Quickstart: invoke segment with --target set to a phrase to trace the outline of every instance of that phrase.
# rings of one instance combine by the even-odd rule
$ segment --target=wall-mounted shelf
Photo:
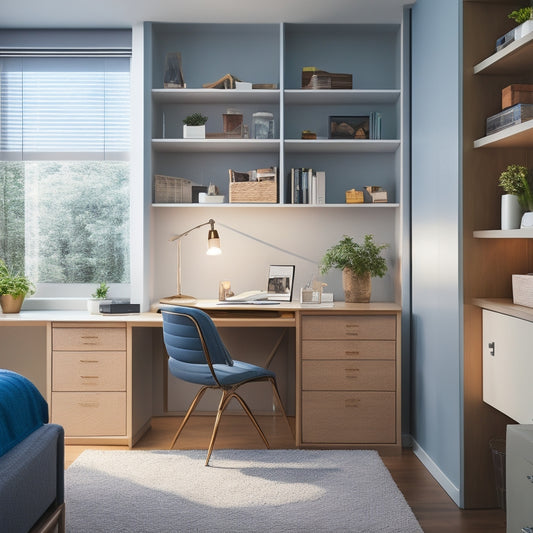
[[[530,120],[523,123],[508,127],[503,130],[474,141],[474,148],[514,148],[533,147],[533,120]]]
[[[386,153],[395,152],[401,145],[400,140],[329,140],[286,140],[284,144],[286,153]]]
[[[400,90],[306,90],[302,89],[298,90],[287,90],[283,93],[285,103],[290,104],[315,105],[320,104],[347,104],[351,105],[358,104],[392,104],[398,101],[400,94]]]
[[[279,151],[280,141],[275,139],[262,140],[254,139],[152,139],[152,148],[157,152],[246,152],[250,153],[263,152],[274,152]]]
[[[526,238],[528,239],[533,238],[533,228],[521,228],[523,229],[501,230],[478,230],[473,233],[474,238],[487,238],[491,239],[500,238]]]
[[[260,203],[230,203],[210,204],[188,203],[153,203],[151,207],[196,207],[203,208],[207,207],[212,208],[230,208],[239,207],[254,208],[258,207],[263,208],[281,208],[302,209],[315,208],[319,209],[332,208],[365,209],[399,208],[400,203],[377,203],[373,204],[369,203],[361,204],[282,204],[278,203],[274,204]]]
[[[279,102],[280,94],[280,90],[265,90],[261,89],[249,90],[200,89],[152,89],[152,97],[154,102],[165,104],[175,104],[198,103],[207,104],[211,103],[244,104],[248,104],[269,103],[274,104]]]

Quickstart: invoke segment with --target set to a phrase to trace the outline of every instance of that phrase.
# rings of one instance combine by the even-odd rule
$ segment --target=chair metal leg
[[[181,432],[185,426],[191,415],[194,410],[201,399],[205,392],[209,387],[203,386],[198,392],[190,406],[185,416],[174,437],[169,449],[173,449],[174,446]]]
[[[267,439],[256,420],[251,411],[245,402],[243,398],[236,393],[232,391],[231,397],[235,397],[239,402],[250,419],[266,445],[267,449],[271,449]]]
[[[223,390],[223,393],[220,401],[210,442],[205,463],[205,466],[208,466],[218,431],[219,426],[222,414],[228,404],[231,397],[230,391]]]
[[[273,393],[275,398],[286,422],[289,427],[291,434],[294,436],[292,428],[290,424],[280,396],[279,392],[275,378],[268,378],[272,385],[273,391]]]

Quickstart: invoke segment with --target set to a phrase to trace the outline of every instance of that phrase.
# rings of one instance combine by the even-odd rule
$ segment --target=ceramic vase
[[[524,213],[521,219],[520,228],[533,228],[533,212],[528,212]]]
[[[522,210],[516,195],[510,194],[506,194],[501,196],[501,229],[504,230],[517,229],[521,226]]]
[[[205,125],[195,126],[191,126],[183,125],[183,138],[194,139],[205,138]]]
[[[345,297],[345,302],[350,303],[367,303],[370,301],[371,291],[371,277],[369,272],[368,272],[361,276],[356,274],[349,268],[344,268],[342,272],[343,276],[343,286]]]

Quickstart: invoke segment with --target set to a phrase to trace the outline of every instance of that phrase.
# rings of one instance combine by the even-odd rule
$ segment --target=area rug
[[[215,450],[208,467],[204,466],[206,451],[105,451],[85,450],[65,473],[65,488],[67,533],[82,533],[271,532],[307,532],[414,533],[422,531],[415,517],[376,451],[361,450]]]

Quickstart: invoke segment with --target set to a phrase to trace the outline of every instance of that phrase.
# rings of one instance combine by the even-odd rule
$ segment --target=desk
[[[349,304],[342,302],[324,305],[284,302],[270,306],[237,305],[221,306],[216,301],[200,300],[191,305],[202,309],[211,315],[217,327],[292,328],[295,333],[296,382],[295,387],[296,445],[303,447],[397,447],[401,445],[400,397],[400,325],[401,307],[392,303]],[[80,311],[24,311],[15,315],[0,315],[0,326],[44,326],[46,330],[46,397],[50,407],[52,421],[66,425],[66,442],[72,444],[126,444],[131,447],[149,429],[152,412],[151,339],[142,333],[149,328],[162,328],[162,316],[156,312],[127,315],[93,315]],[[99,371],[80,372],[79,365]]]

